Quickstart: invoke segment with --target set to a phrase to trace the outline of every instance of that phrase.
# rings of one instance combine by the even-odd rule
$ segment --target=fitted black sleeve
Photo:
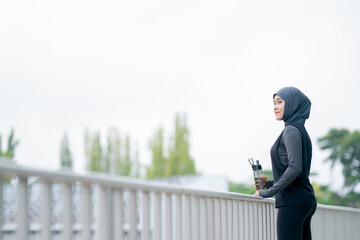
[[[284,144],[286,149],[287,163],[287,168],[284,173],[277,182],[272,185],[268,190],[259,190],[259,195],[266,198],[273,196],[278,192],[290,185],[302,171],[302,137],[300,131],[295,127],[290,125],[285,128],[282,136]]]

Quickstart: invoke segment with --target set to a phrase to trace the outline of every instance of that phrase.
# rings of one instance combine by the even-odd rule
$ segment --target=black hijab
[[[303,93],[298,89],[294,87],[285,87],[281,89],[278,92],[273,95],[273,98],[277,95],[282,98],[285,102],[285,107],[284,111],[283,120],[285,122],[285,126],[286,126],[294,122],[300,123],[304,125],[307,118],[308,119],[309,118],[311,106],[311,102],[305,94]]]

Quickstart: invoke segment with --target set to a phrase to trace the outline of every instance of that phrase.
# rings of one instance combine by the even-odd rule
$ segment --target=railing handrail
[[[213,191],[186,187],[176,184],[145,180],[141,179],[122,176],[112,175],[103,173],[91,172],[83,174],[68,170],[46,170],[26,167],[12,163],[8,163],[0,162],[0,175],[7,177],[11,177],[15,176],[20,177],[30,177],[32,176],[37,177],[54,182],[80,182],[84,184],[97,184],[104,185],[108,187],[132,189],[139,189],[144,191],[161,192],[176,194],[184,194],[200,196],[219,197],[217,198],[252,200],[252,201],[274,203],[274,198],[268,198],[266,199],[245,194],[231,192]],[[349,207],[318,204],[318,208],[350,212],[360,213],[360,209]]]

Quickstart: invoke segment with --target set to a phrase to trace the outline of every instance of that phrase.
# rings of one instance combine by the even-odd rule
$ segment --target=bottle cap
[[[254,162],[252,158],[248,158],[250,159],[248,160],[252,167],[253,171],[255,171],[262,170],[262,166],[260,165],[259,160],[256,160],[256,164],[254,164]]]

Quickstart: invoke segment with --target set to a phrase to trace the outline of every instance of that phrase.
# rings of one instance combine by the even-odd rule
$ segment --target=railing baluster
[[[181,196],[180,194],[176,194],[175,197],[175,240],[182,240],[182,214],[181,216],[182,211],[182,207]]]
[[[142,194],[142,223],[141,240],[149,240],[150,238],[150,233],[149,216],[150,211],[149,204],[149,192],[147,191],[143,191]],[[117,239],[116,237],[115,239]]]
[[[258,210],[257,203],[253,202],[252,205],[253,210],[252,214],[253,222],[252,220],[252,225],[253,239],[260,239],[259,236],[259,230],[262,228],[258,228],[259,221],[258,218],[259,220],[259,215]]]
[[[64,240],[68,240],[72,239],[72,187],[71,183],[66,182],[64,183],[63,184],[63,231],[62,229],[63,233],[62,235]]]
[[[165,239],[171,240],[172,238],[172,198],[171,194],[166,193],[165,196]]]
[[[154,192],[154,229],[154,240],[160,240],[161,238],[161,217],[161,196],[159,192]]]
[[[214,213],[215,227],[214,229],[215,233],[215,240],[221,240],[221,221],[221,199],[217,198],[215,198],[214,201]]]
[[[232,220],[233,216],[231,215],[233,215],[232,200],[228,199],[230,200],[227,200],[227,205],[226,203],[227,207],[227,239],[232,239],[232,230],[233,224]]]
[[[190,196],[188,195],[183,195],[184,203],[184,217],[183,221],[184,227],[184,240],[190,240],[191,238],[191,213]]]
[[[51,238],[51,184],[49,180],[42,179],[42,193],[41,214],[41,239],[46,240],[52,239]]]
[[[238,218],[239,212],[239,205],[237,200],[234,200],[232,201],[233,205],[233,234],[233,240],[238,240],[239,238],[239,233],[238,235],[239,229],[239,216]]]
[[[191,196],[191,220],[192,240],[198,240],[199,238],[199,206],[198,202],[199,200],[197,196]]]
[[[91,205],[90,200],[91,202],[90,189],[90,185],[88,184],[82,184],[81,193],[82,194],[81,201],[81,208],[82,220],[81,218],[82,224],[81,240],[86,240],[91,239]]]
[[[0,175],[0,240],[4,239],[3,238],[2,229],[3,226],[1,225],[6,224],[2,221],[4,221],[3,212],[4,206],[3,189],[3,180]]]
[[[222,199],[220,200],[221,204],[221,228],[222,238],[220,239],[228,239],[227,236],[227,216],[226,199]]]
[[[209,220],[206,213],[206,199],[203,197],[201,197],[199,201],[200,219],[199,218],[200,230],[200,240],[208,240],[207,234],[206,227],[209,226],[208,222]]]
[[[100,240],[107,240],[106,223],[106,191],[105,187],[99,184],[96,189],[96,195],[95,199],[97,199],[96,206],[96,218],[95,220],[96,222],[95,239]]]
[[[28,223],[28,181],[27,177],[24,177],[20,176],[19,179],[17,193],[18,198],[17,209],[17,222],[17,240],[23,240],[27,239],[28,235],[28,228],[29,230]]]
[[[249,209],[249,202],[250,201],[246,200],[244,202],[244,218],[243,216],[244,224],[244,233],[245,237],[244,238],[245,240],[249,240],[250,238],[249,227],[250,229],[250,224],[251,224],[253,223],[249,223],[249,214],[250,216]]]
[[[207,236],[208,240],[214,240],[215,238],[215,229],[214,212],[214,201],[213,199],[208,197],[207,200]]]
[[[239,201],[239,205],[238,203],[239,209],[239,239],[241,240],[245,240],[245,234],[244,225],[245,223],[244,218],[245,220],[244,215],[245,215],[244,212],[244,201]]]
[[[129,235],[129,240],[136,240],[137,238],[137,220],[136,201],[136,190],[132,189],[130,190],[129,191],[129,222],[130,226]]]

